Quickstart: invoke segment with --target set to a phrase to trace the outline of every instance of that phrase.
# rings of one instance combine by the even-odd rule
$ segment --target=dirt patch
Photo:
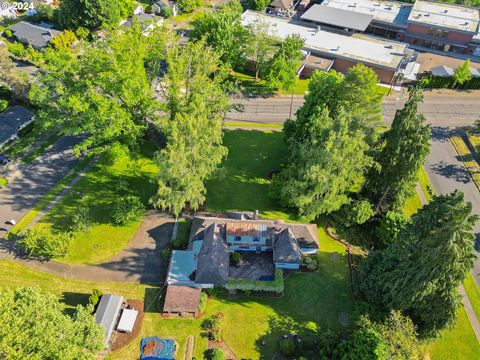
[[[185,348],[185,353],[184,360],[191,360],[193,356],[194,348],[194,342],[195,340],[193,336],[191,335],[190,334],[187,338]]]
[[[127,304],[134,308],[134,309],[138,311],[137,319],[136,319],[134,327],[131,333],[115,332],[113,338],[111,349],[112,352],[117,351],[122,348],[126,346],[136,339],[140,333],[144,317],[144,302],[140,300],[127,300]]]
[[[225,355],[225,359],[228,360],[237,360],[237,358],[225,341],[221,340],[222,341],[209,341],[208,344],[208,349],[212,349],[217,348],[223,351]]]

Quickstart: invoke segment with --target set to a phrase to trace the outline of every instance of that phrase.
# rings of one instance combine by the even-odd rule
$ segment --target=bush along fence
[[[471,90],[476,89],[480,89],[480,78],[476,78],[472,77],[471,79],[464,82],[462,84],[458,83],[454,77],[443,77],[432,75],[431,74],[422,78],[419,83],[422,88],[429,89],[441,88],[450,89]]]
[[[275,277],[273,281],[265,281],[246,279],[229,279],[225,285],[225,288],[230,291],[231,290],[254,291],[272,292],[280,294],[284,292],[284,287],[283,274],[281,269],[275,269]]]

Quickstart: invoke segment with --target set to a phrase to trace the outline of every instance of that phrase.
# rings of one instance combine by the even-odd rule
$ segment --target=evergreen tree
[[[385,213],[391,209],[402,209],[406,201],[415,191],[415,184],[417,180],[418,172],[423,165],[430,150],[431,129],[425,122],[425,116],[418,111],[418,105],[422,98],[421,91],[413,87],[410,91],[409,98],[403,109],[397,111],[390,130],[386,132],[381,143],[381,148],[376,155],[376,162],[380,165],[370,174],[367,189],[368,196],[374,204],[376,213]]]
[[[382,252],[372,252],[359,269],[359,287],[366,299],[371,302],[389,309],[396,309],[410,315],[422,335],[427,336],[434,335],[439,331],[454,323],[457,309],[460,303],[458,288],[474,264],[474,237],[473,229],[478,217],[471,214],[472,205],[464,202],[462,193],[457,191],[449,195],[436,197],[421,209],[401,231],[397,241],[391,244]]]
[[[151,199],[154,206],[171,211],[177,216],[187,204],[195,210],[204,202],[206,189],[203,183],[215,170],[227,153],[227,149],[222,144],[223,133],[222,129],[224,116],[229,107],[228,97],[223,88],[222,83],[229,70],[221,67],[219,56],[209,47],[205,45],[204,40],[196,43],[189,43],[184,50],[172,49],[168,56],[169,71],[164,80],[166,102],[165,115],[161,122],[160,126],[167,138],[167,146],[156,156],[159,167],[157,195]]]
[[[370,158],[365,154],[369,147],[364,140],[364,133],[358,129],[352,129],[352,120],[350,116],[341,112],[334,118],[330,116],[328,110],[324,109],[310,118],[305,136],[298,141],[293,136],[289,142],[289,155],[286,166],[274,180],[274,188],[278,197],[284,205],[297,208],[300,215],[311,220],[322,214],[338,210],[343,205],[350,201],[349,196],[350,192],[358,191],[364,180],[364,175],[370,164]]]

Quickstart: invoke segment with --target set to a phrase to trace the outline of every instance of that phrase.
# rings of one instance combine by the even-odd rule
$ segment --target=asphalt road
[[[426,116],[428,122],[435,126],[448,126],[453,127],[471,125],[474,121],[480,117],[480,92],[473,93],[449,94],[440,94],[424,92],[424,102],[420,105],[420,109]],[[239,121],[269,123],[282,123],[288,118],[290,114],[294,115],[296,110],[303,104],[303,97],[294,95],[293,99],[289,97],[273,97],[263,98],[261,97],[235,100],[235,102],[244,105],[244,112],[231,112],[227,114],[226,121]],[[384,117],[388,124],[391,122],[397,109],[402,107],[406,97],[405,95],[394,95],[386,97],[383,104]]]
[[[58,182],[75,166],[78,160],[74,155],[71,149],[79,140],[71,137],[62,137],[42,155],[30,165],[20,165],[13,175],[13,177],[6,188],[0,192],[0,227],[5,226],[5,222],[11,219],[18,221]],[[0,231],[0,238],[5,234]]]
[[[466,201],[472,203],[473,213],[480,215],[480,193],[473,182],[468,172],[459,158],[454,148],[450,142],[449,138],[455,130],[450,130],[444,127],[434,127],[432,133],[432,144],[431,151],[427,159],[425,166],[431,182],[437,193],[442,194],[447,194],[452,192],[456,189],[463,192]],[[476,252],[477,258],[472,271],[478,287],[480,287],[480,221],[478,221],[474,230],[476,234]]]

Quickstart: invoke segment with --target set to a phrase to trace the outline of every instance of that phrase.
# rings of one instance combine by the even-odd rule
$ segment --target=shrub
[[[78,41],[78,39],[74,32],[70,30],[65,30],[64,32],[54,37],[50,42],[50,43],[55,49],[69,50],[73,47],[71,46]]]
[[[139,197],[131,194],[123,196],[117,197],[114,202],[112,214],[114,223],[118,225],[122,225],[128,223],[137,219],[142,215],[145,210],[145,208],[142,202]]]
[[[89,304],[90,304],[94,307],[97,305],[103,293],[102,291],[97,289],[93,289],[92,293],[89,297]]]
[[[73,215],[71,221],[72,225],[71,226],[71,231],[76,232],[85,232],[90,230],[92,224],[89,207],[86,205],[85,200],[82,199],[82,203],[77,207],[76,211]]]
[[[203,0],[178,0],[177,3],[178,7],[184,12],[191,12],[196,9],[201,7],[203,2],[201,1]]]
[[[84,39],[90,34],[89,30],[83,27],[80,27],[75,30],[75,35],[80,39]]]
[[[27,52],[27,51],[23,45],[24,44],[22,44],[18,42],[12,42],[14,43],[9,43],[7,46],[8,51],[16,57],[19,58],[24,58]]]
[[[166,260],[170,259],[170,258],[172,254],[172,253],[171,249],[167,248],[166,248],[161,251],[161,253],[162,257]]]
[[[307,256],[303,257],[302,263],[308,270],[313,271],[317,270],[318,268],[319,263],[318,262],[318,256],[314,255],[310,256]]]
[[[224,360],[225,358],[224,352],[220,349],[216,348],[212,349],[210,349],[206,351],[206,359],[209,360]]]
[[[8,107],[8,103],[9,104],[7,100],[4,100],[0,99],[0,112],[1,112],[5,111]]]
[[[209,339],[214,340],[220,340],[222,336],[223,324],[223,315],[221,314],[217,314],[212,316],[208,319],[203,322],[203,327],[208,331],[208,335]]]
[[[6,29],[4,32],[5,37],[10,38],[12,38],[13,34],[11,30],[10,29]]]
[[[19,241],[18,245],[31,256],[35,256],[47,260],[57,257],[64,257],[68,252],[72,237],[69,233],[53,233],[48,229],[39,227],[35,227],[27,232]]]
[[[208,297],[206,293],[202,292],[201,294],[199,306],[199,312],[202,313],[204,312],[207,304]]]
[[[30,62],[37,66],[43,62],[44,60],[44,56],[42,52],[38,51],[36,51],[30,44],[27,49],[27,57]]]
[[[293,338],[282,338],[280,342],[280,350],[282,354],[286,357],[290,357],[294,355],[296,347]]]
[[[109,148],[104,154],[101,159],[101,163],[105,165],[110,166],[114,165],[117,160],[128,155],[128,147],[127,149],[124,145],[117,143],[116,143],[109,147]]]
[[[161,9],[160,13],[163,17],[168,18],[172,16],[173,16],[173,9],[167,6]]]
[[[238,252],[233,252],[231,255],[231,261],[236,265],[237,265],[241,262],[242,258],[241,254]]]

